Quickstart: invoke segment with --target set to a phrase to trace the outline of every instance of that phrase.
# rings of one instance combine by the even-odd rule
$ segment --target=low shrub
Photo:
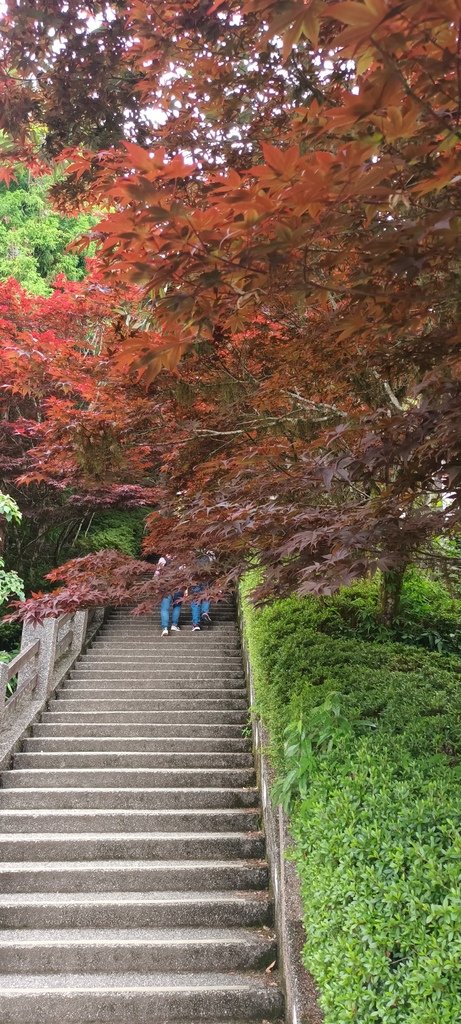
[[[456,1024],[461,998],[460,940],[461,908],[461,664],[459,659],[390,640],[388,633],[379,632],[379,641],[362,639],[356,622],[369,622],[370,588],[357,586],[328,601],[289,598],[257,611],[244,601],[245,628],[255,679],[256,709],[269,731],[271,756],[278,773],[274,795],[290,810],[294,857],[301,880],[306,928],[305,963],[318,983],[327,1024]],[[406,594],[413,613],[417,602],[410,588]],[[250,576],[242,587],[244,596],[255,582]],[[355,601],[362,609],[347,618]]]

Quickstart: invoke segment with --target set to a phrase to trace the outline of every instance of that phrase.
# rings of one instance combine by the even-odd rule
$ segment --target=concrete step
[[[57,787],[67,788],[88,787],[133,788],[166,787],[175,789],[179,787],[238,788],[255,785],[255,768],[230,768],[224,769],[208,768],[95,768],[67,768],[48,769],[19,769],[11,770],[3,774],[1,781],[4,788],[23,786],[27,788]]]
[[[136,654],[141,652],[146,656],[152,653],[158,653],[174,655],[192,656],[193,651],[195,656],[203,653],[213,655],[217,653],[227,653],[226,648],[233,648],[230,652],[234,657],[240,653],[238,630],[233,625],[225,624],[218,626],[211,632],[192,630],[191,625],[181,626],[179,632],[174,631],[165,636],[159,623],[153,630],[137,630],[131,627],[101,630],[98,638],[89,649],[94,650],[101,645],[110,645],[112,649],[121,647],[136,648]]]
[[[77,722],[71,723],[61,722],[42,722],[34,724],[32,732],[32,737],[57,737],[62,736],[87,737],[132,737],[157,738],[163,740],[186,738],[203,738],[209,740],[228,738],[229,739],[241,739],[243,734],[241,725],[217,725],[183,724],[174,723],[170,726],[166,724],[145,723],[139,715],[139,722],[125,723],[121,722],[107,723]]]
[[[136,752],[115,750],[85,751],[66,751],[27,753],[19,753],[14,756],[13,763],[15,769],[72,768],[84,768],[88,767],[101,768],[172,768],[181,769],[196,768],[217,769],[231,767],[251,767],[253,763],[252,753],[242,752],[210,752],[204,751],[188,753],[183,752],[147,751]]]
[[[25,929],[64,928],[100,928],[102,922],[109,922],[113,928],[168,928],[254,927],[271,926],[273,919],[272,903],[267,892],[182,892],[122,892],[114,893],[94,892],[72,893],[17,893],[13,895],[0,895],[0,927]]]
[[[195,685],[200,685],[200,681],[204,679],[202,685],[207,688],[212,687],[215,679],[224,681],[230,687],[244,688],[245,684],[243,672],[217,666],[212,668],[206,666],[195,668],[189,664],[170,663],[166,666],[146,667],[137,667],[134,663],[130,668],[121,666],[105,667],[101,665],[96,667],[89,663],[80,663],[67,677],[72,680],[76,677],[94,682],[104,679],[111,680],[125,680],[130,683],[138,679],[151,681],[154,685],[167,687],[181,688],[183,679]]]
[[[191,621],[181,620],[179,632],[170,632],[167,637],[162,635],[162,628],[159,621],[151,627],[145,628],[130,624],[111,624],[103,627],[99,633],[100,639],[115,639],[119,642],[128,639],[140,639],[146,642],[150,641],[163,648],[173,644],[180,644],[183,637],[192,637],[197,642],[202,636],[216,639],[223,638],[236,638],[238,634],[236,625],[231,621],[214,622],[214,628],[210,631],[205,630],[193,631]]]
[[[0,835],[0,859],[7,861],[37,860],[58,861],[73,858],[80,861],[107,860],[126,860],[130,858],[165,860],[215,860],[256,859],[264,856],[265,846],[262,833],[251,834],[234,832],[220,833],[216,832],[156,833],[152,832],[90,833],[79,832],[63,834],[29,832]]]
[[[190,649],[188,644],[181,645],[181,650],[174,650],[170,647],[166,652],[164,645],[160,648],[148,648],[142,640],[130,650],[126,648],[117,648],[112,645],[106,649],[92,648],[76,665],[98,663],[117,667],[121,664],[130,671],[134,663],[148,670],[157,671],[160,664],[166,671],[175,669],[179,664],[186,670],[194,672],[200,671],[203,652]],[[243,663],[239,652],[235,651],[235,661],[234,655],[220,659],[215,657],[214,652],[210,652],[208,657],[204,659],[204,665],[212,670],[219,668],[229,674],[234,671],[241,675],[243,668]],[[142,658],[138,655],[142,647]]]
[[[153,637],[159,636],[161,625],[159,615],[149,622],[138,620],[133,617],[106,620],[101,628],[100,633],[112,632],[117,634],[132,630]],[[201,628],[200,633],[206,636],[211,637],[227,630],[236,630],[237,626],[235,618],[228,616],[216,616],[212,617],[211,629],[205,622],[200,622]],[[192,617],[190,613],[182,613],[180,619],[180,633],[187,633],[192,632]]]
[[[123,788],[100,787],[61,788],[55,787],[30,788],[14,786],[0,789],[0,808],[4,810],[11,809],[31,809],[36,810],[48,808],[56,812],[60,809],[117,810],[125,808],[131,810],[155,810],[175,808],[176,812],[193,809],[218,809],[222,811],[229,808],[256,808],[259,804],[259,794],[256,787],[238,788],[210,788],[202,787],[171,788],[164,786],[160,788],[127,787]]]
[[[242,687],[236,687],[230,679],[227,686],[217,687],[201,679],[187,687],[182,687],[182,681],[176,685],[163,681],[156,683],[150,679],[140,680],[136,675],[131,681],[123,678],[119,681],[112,679],[94,679],[90,676],[83,678],[79,676],[68,680],[56,694],[58,699],[72,691],[76,700],[74,691],[86,701],[91,694],[96,699],[105,699],[113,696],[116,700],[124,697],[140,699],[179,700],[242,700],[247,703],[246,690]]]
[[[178,656],[189,659],[191,663],[197,663],[204,653],[213,658],[217,649],[224,658],[229,656],[241,658],[241,652],[236,642],[227,641],[227,648],[223,650],[223,645],[215,646],[205,643],[204,634],[199,635],[199,646],[194,638],[197,634],[174,640],[174,645],[166,644],[162,638],[153,642],[143,638],[141,642],[125,640],[116,641],[102,638],[87,649],[86,656],[102,659],[107,655],[111,660],[119,658],[126,661],[133,657],[140,657],[153,663],[160,654],[172,660]]]
[[[24,742],[24,752],[37,752],[106,751],[110,750],[114,751],[189,752],[247,752],[251,750],[249,740],[237,738],[218,737],[214,739],[210,737],[172,737],[162,738],[139,736],[116,736],[108,737],[104,736],[86,737],[64,735],[60,737],[47,736],[31,737]]]
[[[241,651],[237,648],[224,651],[221,643],[216,642],[214,646],[204,645],[200,637],[199,649],[182,643],[182,637],[178,641],[174,635],[174,643],[168,644],[157,642],[155,651],[146,651],[144,645],[138,647],[137,651],[133,652],[133,656],[137,662],[142,662],[148,665],[159,659],[167,664],[169,660],[189,662],[197,655],[206,663],[233,664],[238,667],[242,665],[242,658]],[[99,652],[97,648],[93,647],[81,657],[85,659],[101,659],[105,656]],[[109,651],[105,652],[112,661],[116,660],[112,645]],[[123,660],[128,661],[130,655],[126,655]]]
[[[110,619],[105,622],[102,629],[106,631],[111,631],[118,632],[132,629],[150,635],[157,635],[160,628],[160,614],[153,619],[147,622],[133,617],[126,618]],[[200,623],[202,632],[207,635],[212,635],[223,629],[230,628],[236,628],[236,621],[234,617],[227,615],[215,615],[212,618],[211,627],[204,621]],[[182,613],[180,619],[180,631],[188,632],[192,630],[192,616],[189,610]]]
[[[143,621],[156,616],[158,610],[155,608],[143,614],[136,614],[135,604],[129,605],[124,604],[108,608],[105,615],[109,617],[113,616],[126,615]],[[213,599],[211,603],[211,608],[217,612],[221,611],[235,614],[236,606],[234,596],[222,596],[218,599]],[[147,582],[150,578],[146,577]]]
[[[161,703],[160,711],[171,707],[180,710],[186,710],[195,706],[197,702],[205,705],[204,710],[220,709],[225,710],[248,710],[248,703],[244,691],[226,689],[216,690],[191,687],[187,690],[176,690],[164,687],[146,686],[139,687],[135,681],[130,688],[123,682],[119,687],[112,682],[98,682],[93,686],[80,686],[80,682],[72,681],[56,695],[58,705],[65,701],[80,701],[84,711],[89,700],[102,702],[113,701],[124,703],[134,701]],[[49,708],[57,709],[51,702]],[[142,711],[146,703],[142,703]],[[123,705],[118,703],[117,707]]]
[[[204,652],[214,653],[218,649],[223,655],[241,653],[240,639],[237,629],[226,628],[209,633],[202,631],[198,633],[191,630],[181,630],[179,634],[172,634],[167,638],[174,640],[175,649],[190,656],[199,655]],[[121,636],[116,632],[109,636],[101,630],[87,649],[89,653],[105,651],[112,654],[116,651],[139,654],[141,648],[132,638]],[[143,656],[148,656],[161,651],[173,651],[172,647],[165,645],[165,638],[156,633],[143,637],[142,652]]]
[[[276,945],[274,933],[268,928],[257,929],[241,928],[201,928],[141,927],[131,928],[61,929],[57,930],[5,929],[0,935],[0,972],[14,972],[22,974],[45,973],[85,973],[92,974],[110,970],[113,975],[119,972],[147,973],[154,972],[209,972],[222,970],[224,964],[226,972],[263,970],[276,959]]]
[[[139,670],[134,666],[130,669],[104,669],[92,670],[90,665],[82,665],[75,669],[69,676],[64,687],[77,681],[82,684],[95,686],[103,684],[126,687],[134,684],[147,685],[154,688],[178,690],[185,688],[189,690],[198,687],[206,689],[238,689],[244,697],[246,693],[244,674],[220,669],[191,671],[190,667],[184,671],[181,666],[171,667],[166,671],[160,670]]]
[[[268,887],[268,865],[260,859],[227,860],[221,861],[162,861],[135,859],[124,860],[104,860],[89,861],[73,860],[40,862],[36,860],[0,862],[0,893],[87,892],[149,892],[181,891],[198,892],[264,890]]]
[[[142,664],[148,667],[153,667],[159,663],[167,665],[171,662],[189,664],[194,661],[189,647],[183,649],[182,644],[165,646],[159,644],[156,652],[146,652],[143,647],[138,648],[137,653],[133,653],[133,659],[128,656],[118,658],[114,653],[107,652],[107,659],[94,648],[87,652],[79,659],[79,663],[84,662],[100,662],[125,663],[129,668],[132,663]],[[221,645],[217,643],[215,649],[205,648],[202,643],[200,651],[194,651],[200,658],[200,663],[196,668],[209,664],[213,666],[217,665],[241,668],[242,664],[242,657],[240,651],[236,650],[224,653]]]
[[[219,711],[244,711],[247,707],[246,699],[208,698],[203,699],[191,697],[179,699],[174,697],[157,699],[153,697],[133,698],[117,698],[107,697],[95,698],[86,696],[82,697],[79,691],[75,692],[73,688],[59,691],[55,702],[51,702],[50,707],[54,703],[67,703],[71,711],[81,708],[83,699],[87,711],[98,711],[113,710],[162,712],[177,711],[197,712],[214,710]]]
[[[149,616],[140,616],[121,614],[117,614],[112,616],[108,616],[104,621],[104,626],[127,624],[127,623],[136,627],[150,629],[158,625],[160,621],[160,614],[157,608],[155,612]],[[231,609],[220,609],[214,608],[210,613],[212,624],[230,623],[235,624],[236,622],[235,610]],[[192,618],[190,604],[186,602],[181,609],[181,619],[182,623],[191,624]]]
[[[92,642],[109,633],[116,638],[127,630],[134,629],[152,639],[158,640],[161,626],[160,616],[156,616],[154,620],[147,622],[131,620],[107,620],[95,635]],[[196,638],[205,637],[209,639],[230,635],[237,636],[238,632],[237,621],[230,619],[215,619],[212,623],[212,629],[201,628],[200,634],[196,633]],[[191,617],[181,616],[180,625],[180,635],[193,635]]]
[[[248,709],[240,711],[220,710],[205,710],[197,711],[187,710],[151,711],[144,709],[125,710],[107,709],[100,711],[90,710],[86,701],[83,709],[80,703],[78,709],[70,705],[70,701],[60,701],[52,700],[49,705],[50,711],[43,714],[42,719],[46,723],[57,722],[88,722],[92,724],[103,723],[126,723],[143,721],[150,724],[171,726],[176,724],[183,725],[195,724],[202,725],[246,725],[248,721]]]
[[[217,809],[180,809],[174,807],[170,809],[54,809],[44,808],[0,810],[0,835],[24,833],[107,833],[148,833],[173,832],[188,833],[235,832],[244,833],[260,831],[260,812],[255,808]]]
[[[182,651],[162,648],[161,650],[148,656],[143,653],[133,654],[132,658],[126,657],[118,657],[112,653],[111,657],[91,651],[78,661],[78,667],[92,668],[97,665],[103,668],[118,670],[122,667],[130,671],[135,667],[149,671],[156,670],[162,667],[166,669],[175,669],[178,665],[197,672],[208,669],[212,671],[219,669],[225,670],[229,673],[233,671],[242,672],[242,660],[239,653],[223,656],[219,652],[213,653],[199,652],[194,657],[186,650]]]
[[[249,974],[162,974],[149,974],[35,975],[3,975],[0,997],[0,1019],[3,1024],[30,1024],[44,1020],[49,1024],[85,1024],[125,1024],[129,1021],[138,1024],[159,1024],[168,1021],[218,1021],[239,1018],[243,1021],[272,1020],[283,1016],[283,997],[276,980],[271,975]]]
[[[106,623],[130,622],[142,626],[150,626],[157,623],[160,617],[158,609],[145,616],[135,615],[125,611],[115,612],[107,616],[104,621]],[[209,613],[213,622],[228,621],[236,622],[236,612],[235,607],[224,607],[214,606]],[[191,620],[191,608],[189,602],[185,602],[182,607],[181,614],[185,621]]]
[[[200,673],[184,675],[175,673],[167,674],[141,674],[136,671],[129,674],[120,672],[117,676],[108,677],[103,674],[81,672],[76,670],[63,684],[60,690],[76,684],[80,689],[85,688],[90,690],[96,687],[105,686],[126,687],[128,683],[131,689],[134,683],[137,689],[151,688],[156,690],[167,689],[171,690],[175,693],[184,690],[186,694],[199,689],[214,690],[217,696],[221,691],[225,691],[225,695],[229,690],[242,697],[246,697],[246,688],[244,679],[234,674],[213,673],[209,674]]]
[[[128,609],[125,607],[115,609],[106,613],[104,621],[115,621],[127,619],[136,623],[145,624],[149,624],[159,619],[159,599],[158,604],[147,613],[142,615],[135,614],[134,609]],[[236,620],[236,608],[235,604],[224,604],[212,602],[210,612],[211,618],[215,620],[224,618],[234,621]],[[182,611],[185,615],[189,615],[191,611],[191,604],[190,600],[185,600],[182,604]]]
[[[269,883],[254,766],[246,731],[249,713],[234,607],[217,607],[214,632],[191,633],[189,609],[184,609],[182,632],[161,640],[157,613],[142,619],[129,618],[126,610],[116,611],[65,681],[0,782],[0,1006],[0,1024],[180,1024],[262,1024],[283,1016],[283,998],[276,975],[265,970],[276,961]]]
[[[158,614],[156,609],[141,615],[135,613],[135,605],[119,605],[107,610],[106,614],[108,618],[126,615],[136,620],[143,621],[154,617]],[[236,604],[234,598],[226,599],[213,600],[211,603],[212,610],[216,613],[229,613],[235,615],[236,611]],[[185,607],[189,606],[187,601]]]
[[[138,615],[128,608],[115,608],[114,611],[110,611],[104,618],[104,622],[109,623],[127,622],[138,623],[142,626],[148,626],[159,621],[160,612],[157,607],[144,615]],[[212,602],[209,614],[215,622],[224,619],[234,622],[236,621],[236,604],[217,604]],[[184,601],[182,604],[181,613],[186,617],[191,617],[191,601]]]
[[[161,628],[160,615],[153,620],[146,622],[132,619],[106,620],[97,635],[113,634],[118,637],[126,632],[135,631],[153,639],[159,638]],[[237,634],[238,626],[235,619],[227,617],[214,617],[211,630],[204,622],[200,623],[201,629],[195,633],[197,638],[203,637],[211,638],[229,634]],[[179,633],[170,634],[170,636],[191,635],[192,631],[192,615],[180,615]]]
[[[163,637],[159,618],[154,624],[144,626],[133,623],[122,623],[118,624],[112,623],[105,624],[97,634],[100,639],[112,638],[119,642],[127,637],[139,636],[148,641],[164,646],[168,640],[177,642],[183,637],[192,637],[196,642],[203,638],[215,639],[220,638],[229,638],[236,639],[238,635],[238,629],[235,623],[231,620],[214,621],[212,630],[193,631],[191,620],[182,618],[179,633],[171,632],[167,638]]]
[[[66,698],[71,693],[70,699],[76,699],[81,698],[83,702],[90,698],[97,699],[146,699],[180,701],[200,700],[211,701],[220,700],[243,701],[247,704],[246,694],[244,688],[234,688],[230,686],[221,689],[203,685],[192,686],[188,688],[172,687],[164,684],[156,685],[148,681],[142,681],[140,686],[138,679],[133,680],[132,686],[126,684],[126,680],[121,680],[119,684],[113,680],[95,680],[92,685],[91,680],[72,679],[56,693],[57,699]]]
[[[246,696],[245,680],[242,674],[231,672],[223,672],[219,669],[214,672],[195,672],[172,669],[167,672],[137,672],[134,668],[128,672],[119,670],[91,672],[79,668],[74,671],[61,689],[66,688],[75,684],[89,688],[97,686],[119,686],[131,689],[133,685],[146,686],[156,689],[170,689],[174,691],[182,689],[190,690],[198,688],[224,690],[237,688],[242,696]]]

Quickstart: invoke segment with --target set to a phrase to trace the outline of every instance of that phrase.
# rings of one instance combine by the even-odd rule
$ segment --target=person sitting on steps
[[[187,596],[187,591],[183,589],[172,594],[166,595],[162,597],[160,605],[161,636],[166,637],[169,635],[170,627],[172,632],[180,632],[180,620],[182,604],[184,597]],[[159,576],[162,569],[170,563],[172,558],[171,554],[167,554],[159,559],[155,576]],[[171,627],[170,626],[170,611],[171,613]]]
[[[191,589],[191,593],[197,595],[197,598],[191,602],[192,627],[192,631],[201,631],[202,628],[208,629],[212,629],[212,622],[210,614],[210,600],[201,598],[199,595],[205,591],[210,581],[195,584]],[[197,564],[204,567],[211,564],[214,559],[213,552],[206,552],[197,559]]]

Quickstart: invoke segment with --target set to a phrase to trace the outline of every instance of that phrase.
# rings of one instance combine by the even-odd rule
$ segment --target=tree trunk
[[[395,569],[389,570],[382,572],[380,596],[380,616],[382,623],[388,627],[392,626],[399,611],[404,577],[407,567],[407,563]]]

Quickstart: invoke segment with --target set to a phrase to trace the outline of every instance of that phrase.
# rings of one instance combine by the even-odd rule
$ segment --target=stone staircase
[[[187,608],[181,633],[161,639],[157,616],[135,619],[125,610],[114,610],[56,694],[0,781],[0,1023],[11,1024],[150,1024],[173,1021],[252,1022],[283,1019],[284,1000],[274,966],[276,950],[258,795],[247,725],[248,712],[235,612],[229,604],[215,608],[213,632],[191,633]]]

